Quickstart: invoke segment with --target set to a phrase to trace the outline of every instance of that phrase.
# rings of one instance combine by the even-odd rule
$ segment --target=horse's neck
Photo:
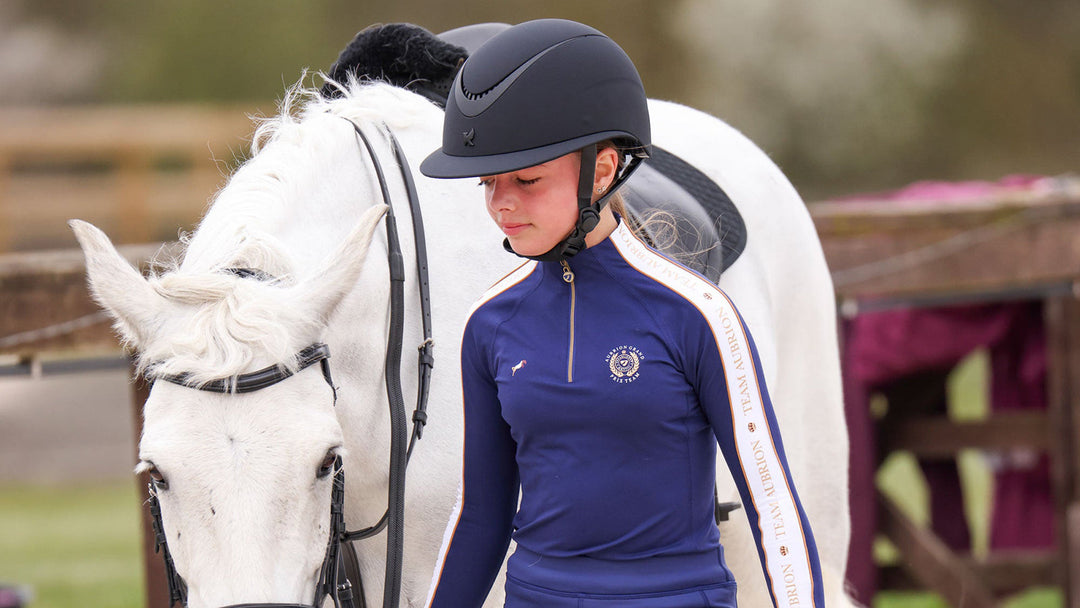
[[[364,158],[355,150],[329,140],[324,145],[331,148],[309,158],[297,158],[293,163],[277,158],[282,151],[271,145],[238,171],[210,208],[190,242],[184,264],[186,268],[205,271],[229,262],[258,267],[272,275],[289,274],[301,279],[307,270],[314,268],[335,250],[371,203],[369,194],[372,187],[363,166]],[[254,259],[229,260],[238,254]],[[289,166],[307,161],[308,167]]]

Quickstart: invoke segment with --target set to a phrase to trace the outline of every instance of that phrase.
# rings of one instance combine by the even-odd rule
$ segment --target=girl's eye
[[[538,176],[537,178],[529,179],[527,180],[519,178],[517,180],[519,184],[524,185],[530,185],[535,183],[539,181],[540,179]]]
[[[493,180],[489,179],[481,179],[477,185],[481,187],[483,187],[490,186]]]

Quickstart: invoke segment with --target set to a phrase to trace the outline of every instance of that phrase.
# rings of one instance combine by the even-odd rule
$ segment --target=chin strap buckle
[[[593,206],[580,209],[578,224],[577,228],[584,234],[591,232],[598,224],[600,220],[599,210]]]

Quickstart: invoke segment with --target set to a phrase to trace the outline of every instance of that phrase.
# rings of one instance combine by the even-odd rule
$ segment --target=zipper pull
[[[561,264],[563,268],[562,279],[567,283],[573,283],[575,276],[573,272],[570,268],[568,263],[564,260],[560,260],[560,264]]]

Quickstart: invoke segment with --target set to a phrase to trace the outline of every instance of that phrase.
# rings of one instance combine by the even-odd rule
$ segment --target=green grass
[[[916,592],[905,593],[895,592],[882,592],[877,595],[872,608],[950,608],[937,594]],[[1055,589],[1048,589],[1036,588],[1011,598],[1004,604],[1004,608],[1062,608],[1064,604],[1061,593]]]
[[[7,486],[0,488],[0,582],[31,587],[33,596],[30,608],[141,608],[144,603],[137,494],[133,480],[92,487],[61,487]]]

